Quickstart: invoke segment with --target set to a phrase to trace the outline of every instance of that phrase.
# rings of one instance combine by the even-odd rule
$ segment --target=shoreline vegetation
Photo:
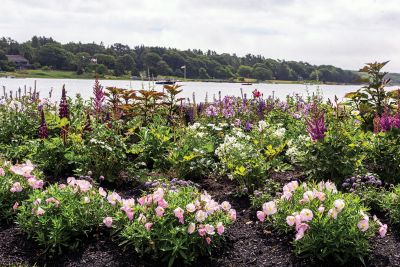
[[[130,75],[117,76],[113,75],[100,75],[93,73],[88,73],[78,74],[74,71],[52,70],[18,70],[11,72],[0,72],[0,78],[22,78],[65,79],[84,79],[91,80],[95,78],[96,76],[100,79],[105,80],[140,80],[147,81],[146,79],[142,79],[138,78],[133,79]],[[192,79],[188,78],[184,81],[191,82],[209,82],[232,83],[249,83],[258,84],[262,83],[279,84],[319,84],[342,85],[350,85],[362,84],[358,82],[356,83],[347,83],[327,82],[323,82],[315,80],[289,81],[291,80],[269,80],[259,81],[255,79],[248,78],[242,79]],[[182,79],[178,77],[174,76],[162,76],[153,81],[167,79],[182,81]]]

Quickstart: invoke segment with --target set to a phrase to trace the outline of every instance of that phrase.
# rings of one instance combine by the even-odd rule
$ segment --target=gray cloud
[[[372,0],[334,0],[328,1],[304,0],[157,0],[138,1],[134,0],[67,0],[2,0],[1,6],[4,11],[0,17],[0,34],[11,37],[19,41],[25,41],[33,35],[47,35],[63,42],[73,41],[114,43],[119,42],[134,45],[142,44],[175,47],[182,49],[192,48],[209,49],[219,52],[236,53],[241,56],[247,53],[259,54],[272,58],[307,61],[314,64],[331,64],[350,69],[357,69],[364,63],[375,60],[392,60],[387,70],[400,72],[400,48],[399,44],[400,7],[397,0],[376,1]]]

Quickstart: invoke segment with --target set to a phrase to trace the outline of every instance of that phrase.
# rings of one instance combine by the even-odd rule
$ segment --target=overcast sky
[[[90,42],[98,42],[103,41],[106,45],[118,42],[132,46],[142,44],[150,46],[164,46],[182,49],[192,48],[244,55],[248,53],[259,54],[269,58],[306,61],[315,64],[331,64],[347,69],[357,69],[367,62],[374,61],[392,60],[386,69],[400,73],[400,1],[394,0],[243,0],[98,0],[1,0],[0,35],[10,37],[18,41],[25,41],[36,35],[52,37],[61,42],[75,41]]]

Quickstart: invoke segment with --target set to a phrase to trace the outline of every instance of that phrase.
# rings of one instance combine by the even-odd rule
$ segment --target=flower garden
[[[400,91],[386,91],[385,87],[389,82],[381,70],[385,63],[371,63],[362,69],[369,77],[369,83],[356,92],[348,94],[343,102],[333,99],[326,101],[316,93],[307,97],[295,95],[282,99],[262,95],[257,89],[250,95],[209,99],[197,103],[195,99],[180,99],[179,94],[184,88],[166,85],[162,93],[152,89],[127,90],[111,87],[103,88],[96,79],[91,100],[85,100],[78,96],[71,98],[63,87],[62,99],[40,98],[37,92],[5,92],[0,107],[0,265],[97,266],[308,266],[313,265],[400,266],[398,227],[400,223]]]

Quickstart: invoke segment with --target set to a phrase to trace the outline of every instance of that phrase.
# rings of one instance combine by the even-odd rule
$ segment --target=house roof
[[[27,59],[20,55],[6,55],[6,56],[8,60],[9,61],[17,63],[29,63],[29,61]]]

